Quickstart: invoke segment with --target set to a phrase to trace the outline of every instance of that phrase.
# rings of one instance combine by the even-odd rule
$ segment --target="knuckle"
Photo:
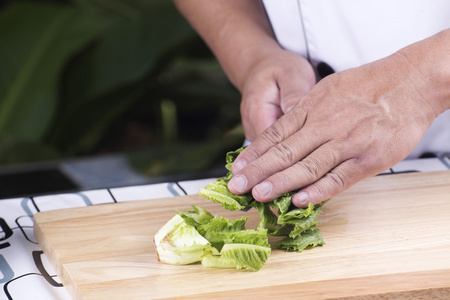
[[[314,192],[312,193],[316,196],[314,198],[325,200],[325,199],[333,196],[344,190],[347,184],[341,174],[331,172],[326,174],[323,178],[314,184],[308,187]]]
[[[329,197],[330,192],[328,191],[327,191],[326,187],[323,183],[323,181],[319,181],[319,182],[314,183],[306,187],[305,190],[311,196],[313,196],[308,200],[314,204],[319,202]]]
[[[260,164],[252,163],[247,167],[245,171],[248,179],[253,183],[251,184],[256,184],[256,182],[258,182],[266,178],[267,178],[266,171],[262,165]]]
[[[370,170],[375,168],[381,164],[379,163],[383,160],[382,159],[379,155],[374,154],[370,155],[366,155],[359,157],[354,158],[354,163],[359,169],[364,170]]]
[[[346,181],[343,175],[339,173],[331,172],[326,175],[327,176],[329,180],[331,190],[344,190],[347,185]]]
[[[290,148],[292,147],[290,146],[285,143],[280,143],[272,147],[270,151],[273,153],[273,154],[280,162],[283,166],[291,165],[295,163],[296,161],[296,157],[294,149]]]
[[[305,159],[300,162],[300,163],[305,174],[309,179],[314,180],[318,179],[321,175],[321,169],[318,163],[316,163],[316,161],[308,159]]]
[[[301,103],[302,109],[308,111],[312,111],[316,104],[317,100],[309,95],[310,94],[307,94],[301,98],[299,102]]]
[[[249,158],[249,162],[250,161],[254,160],[258,158],[264,154],[264,151],[258,147],[252,147],[252,145],[251,145],[245,149],[245,153],[244,153],[246,158]]]
[[[273,126],[275,125],[268,127],[265,131],[263,137],[269,142],[273,144],[277,144],[284,140],[286,135],[282,127],[280,126]]]

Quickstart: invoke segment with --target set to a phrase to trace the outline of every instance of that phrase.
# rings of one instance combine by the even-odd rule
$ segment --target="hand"
[[[314,86],[316,80],[314,70],[307,60],[300,56],[279,48],[265,53],[261,52],[262,56],[256,60],[242,77],[243,81],[239,86],[242,95],[241,112],[241,116],[245,134],[247,139],[252,141],[279,118],[297,104],[300,99]]]
[[[309,91],[316,82],[314,70],[306,59],[283,49],[279,44],[276,39],[262,1],[246,0],[231,1],[227,0],[216,1],[202,0],[174,0],[177,6],[213,51],[232,84],[238,88],[242,95],[241,116],[246,138],[252,141],[268,127],[297,103],[299,99]]]
[[[233,177],[228,186],[233,193],[242,194],[251,190],[255,199],[262,202],[267,202],[289,191],[300,189],[293,197],[293,204],[302,208],[310,202],[315,204],[325,200],[341,192],[362,179],[380,173],[406,157],[414,148],[439,112],[432,104],[432,90],[420,71],[410,63],[409,59],[399,51],[390,57],[353,69],[330,75],[321,81],[289,111],[263,133],[237,157],[232,167]],[[273,95],[274,89],[273,85],[267,94]]]
[[[255,141],[235,159],[232,170],[235,175],[229,183],[230,190],[238,195],[252,190],[254,197],[260,201],[269,201],[290,190],[301,189],[293,198],[293,204],[303,206],[308,202],[317,203],[337,194],[363,178],[373,175],[386,169],[402,159],[413,149],[435,117],[450,107],[450,57],[447,52],[450,47],[450,29],[443,30],[433,36],[406,47],[388,58],[351,70],[329,76],[308,92],[313,84],[302,86],[306,69],[296,59],[278,62],[271,61],[285,56],[265,55],[276,49],[281,50],[276,40],[261,1],[245,0],[236,1],[176,0],[177,6],[214,52],[231,82],[237,86],[243,95],[242,108],[244,128],[249,139]],[[302,93],[309,92],[290,111],[283,115]],[[256,138],[257,134],[279,117],[281,118]],[[275,112],[270,112],[271,105],[276,108]],[[283,68],[276,69],[277,64],[282,64]]]

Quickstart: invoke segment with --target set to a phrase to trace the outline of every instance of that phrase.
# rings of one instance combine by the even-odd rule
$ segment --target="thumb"
[[[296,105],[304,95],[306,95],[312,86],[310,87],[303,83],[295,82],[292,79],[288,82],[284,82],[283,86],[280,86],[280,107],[283,114],[286,113]]]
[[[283,114],[287,112],[299,102],[301,98],[307,94],[312,88],[316,84],[316,79],[315,74],[310,64],[308,63],[302,66],[299,70],[298,68],[294,71],[288,72],[281,74],[277,81],[279,89],[280,97],[280,107]]]
[[[249,93],[243,93],[241,108],[241,116],[245,134],[248,140],[252,141],[264,131],[268,127],[272,125],[283,113],[281,110],[279,102],[280,97],[278,93],[278,89],[274,83],[270,83],[253,90]]]

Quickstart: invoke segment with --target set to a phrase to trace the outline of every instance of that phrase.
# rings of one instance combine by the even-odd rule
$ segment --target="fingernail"
[[[265,197],[265,196],[269,195],[272,190],[273,185],[272,184],[271,182],[265,181],[255,186],[256,192],[258,192],[260,195]]]
[[[245,176],[243,175],[239,175],[234,177],[229,181],[229,187],[230,187],[238,192],[244,192],[247,184],[247,180]]]
[[[235,161],[233,165],[233,171],[236,173],[240,171],[242,169],[247,165],[247,162],[244,160],[237,160],[239,161]]]
[[[295,194],[292,199],[293,204],[298,207],[303,207],[308,205],[308,199],[309,197],[307,193],[305,192],[300,192],[296,194]]]

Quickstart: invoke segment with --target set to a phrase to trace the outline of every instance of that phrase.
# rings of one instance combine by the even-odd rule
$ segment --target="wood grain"
[[[189,209],[192,204],[201,206],[215,214],[231,218],[249,216],[248,227],[254,228],[259,220],[256,210],[231,212],[197,195],[85,207],[55,211],[42,212],[35,215],[35,236],[61,278],[64,285],[74,299],[152,299],[175,298],[267,298],[280,297],[302,299],[329,299],[346,297],[352,299],[381,299],[400,295],[412,297],[426,294],[433,298],[442,295],[450,296],[450,171],[378,176],[364,180],[331,200],[326,204],[320,217],[320,225],[326,245],[299,253],[274,250],[265,266],[259,272],[205,268],[200,265],[175,266],[158,263],[152,239],[154,235],[178,210]]]

